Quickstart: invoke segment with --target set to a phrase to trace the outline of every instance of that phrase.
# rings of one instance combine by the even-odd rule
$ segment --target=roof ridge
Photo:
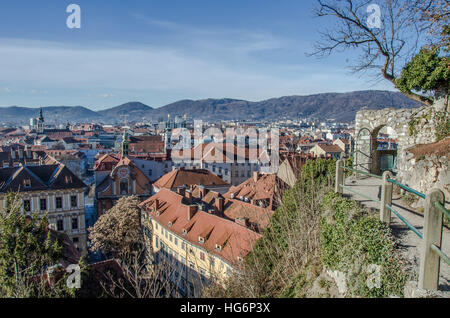
[[[23,167],[25,171],[27,171],[29,173],[41,183],[45,186],[48,187],[50,186],[44,182],[40,177],[33,172],[26,166],[24,165]]]
[[[5,183],[3,184],[2,189],[8,186],[12,181],[13,180],[17,177],[19,173],[23,170],[24,166],[20,166],[19,169],[18,169],[12,174],[11,175]]]

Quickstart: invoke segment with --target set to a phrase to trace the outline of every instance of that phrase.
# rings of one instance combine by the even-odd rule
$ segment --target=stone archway
[[[378,147],[377,136],[381,129],[386,127],[395,131],[397,135],[397,152],[396,165],[399,179],[402,180],[406,171],[406,154],[408,149],[418,144],[424,144],[434,142],[436,138],[434,126],[434,123],[425,119],[426,115],[430,110],[429,106],[411,109],[400,109],[388,108],[380,110],[366,110],[358,111],[356,115],[355,126],[356,135],[361,131],[370,131],[370,138],[364,138],[356,139],[354,148],[369,151],[372,155],[372,164],[365,166],[363,170],[369,171],[376,174],[380,173],[379,159],[375,153]],[[412,119],[419,119],[419,124],[420,128],[415,136],[410,134],[410,123]],[[363,162],[363,157],[355,153],[354,161]]]

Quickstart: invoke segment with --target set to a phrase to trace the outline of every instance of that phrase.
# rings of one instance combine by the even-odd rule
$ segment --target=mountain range
[[[356,112],[363,109],[402,108],[409,108],[421,106],[418,103],[397,92],[368,90],[345,93],[326,93],[304,96],[290,96],[275,98],[257,102],[225,98],[219,99],[189,100],[181,100],[158,108],[154,108],[139,102],[131,102],[114,107],[98,111],[94,111],[82,106],[55,106],[43,107],[43,112],[46,123],[87,122],[114,123],[122,123],[126,119],[130,121],[147,121],[156,122],[162,118],[166,120],[168,114],[181,117],[185,114],[192,119],[201,119],[206,121],[227,120],[266,120],[304,118],[316,118],[320,120],[331,119],[342,122],[349,122],[354,120]],[[8,107],[0,107],[0,114],[1,122],[19,124],[28,123],[30,118],[38,116],[39,108],[32,108],[12,106]]]

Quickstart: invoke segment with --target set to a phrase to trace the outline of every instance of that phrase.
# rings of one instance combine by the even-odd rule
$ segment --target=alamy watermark
[[[375,4],[370,4],[367,8],[367,12],[369,15],[367,19],[367,26],[372,29],[378,28],[379,30],[381,27],[381,10],[379,5]]]
[[[196,164],[205,163],[229,164],[234,163],[241,164],[246,163],[259,165],[262,172],[269,173],[273,173],[278,170],[279,162],[279,137],[280,133],[278,128],[228,128],[224,131],[216,127],[211,127],[203,131],[203,123],[201,120],[195,120],[193,133],[186,128],[180,128],[174,129],[171,135],[171,140],[165,141],[170,144],[175,143],[172,149],[171,156],[174,163]]]
[[[75,4],[71,4],[67,6],[66,11],[66,12],[71,14],[67,17],[66,24],[69,29],[73,29],[75,28],[80,29],[81,27],[81,8],[79,5]]]

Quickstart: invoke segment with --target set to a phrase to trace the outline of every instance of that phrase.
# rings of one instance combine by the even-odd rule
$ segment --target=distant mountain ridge
[[[129,121],[147,121],[156,122],[161,117],[166,119],[168,114],[182,117],[185,113],[190,118],[212,121],[217,120],[267,120],[305,118],[316,118],[320,120],[331,119],[344,122],[348,122],[354,120],[357,111],[363,109],[402,108],[417,107],[421,105],[398,92],[368,90],[345,93],[326,93],[303,96],[288,96],[256,102],[226,98],[220,99],[188,100],[182,100],[157,108],[153,108],[140,102],[131,102],[96,112],[82,106],[63,106],[43,107],[44,117],[47,123],[84,122],[123,123],[125,119]],[[39,108],[31,108],[12,106],[10,107],[0,107],[0,117],[2,123],[29,123],[29,118],[38,116]]]

